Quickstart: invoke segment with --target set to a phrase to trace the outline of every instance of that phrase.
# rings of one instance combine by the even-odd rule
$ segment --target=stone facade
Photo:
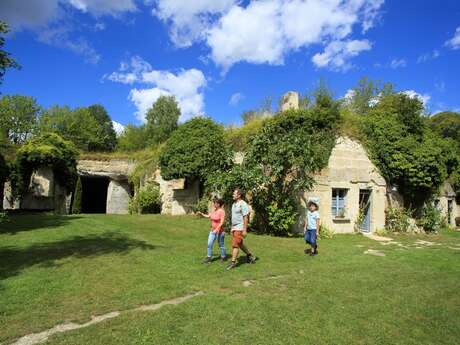
[[[283,111],[291,109],[299,109],[299,96],[298,92],[290,91],[283,95],[281,105],[281,111]]]
[[[385,226],[386,188],[386,182],[368,157],[362,145],[358,142],[345,137],[340,137],[332,151],[327,167],[315,176],[316,184],[312,190],[303,194],[301,198],[301,209],[303,214],[309,200],[318,201],[322,224],[337,233],[351,233],[357,228],[367,232],[372,232]],[[366,222],[360,222],[360,217],[365,218]],[[299,228],[303,225],[298,223]]]
[[[450,184],[447,181],[441,188],[438,198],[435,201],[436,205],[446,219],[449,225],[455,225],[455,219],[460,216],[460,206],[456,202],[456,194],[454,190]]]

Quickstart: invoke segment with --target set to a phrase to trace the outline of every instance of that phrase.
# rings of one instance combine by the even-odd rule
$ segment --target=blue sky
[[[122,124],[141,123],[146,109],[162,94],[174,94],[182,107],[182,121],[198,114],[205,114],[224,124],[239,123],[241,111],[258,108],[265,97],[271,96],[275,106],[279,97],[288,90],[303,92],[311,90],[320,79],[325,79],[337,97],[343,97],[361,76],[394,83],[397,89],[423,98],[429,111],[460,110],[460,2],[456,0],[437,1],[433,0],[269,0],[263,1],[207,0],[1,0],[0,5],[0,19],[7,21],[12,29],[5,48],[23,65],[21,71],[9,70],[1,87],[2,94],[21,94],[33,96],[44,107],[56,104],[76,107],[99,103],[104,105],[113,119]]]

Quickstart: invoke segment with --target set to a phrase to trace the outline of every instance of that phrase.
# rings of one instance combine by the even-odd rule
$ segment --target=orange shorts
[[[232,231],[232,248],[236,248],[240,247],[241,244],[243,244],[243,239],[244,239],[243,235],[243,231]]]

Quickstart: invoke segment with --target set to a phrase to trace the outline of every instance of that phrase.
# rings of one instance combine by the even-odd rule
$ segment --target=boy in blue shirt
[[[310,253],[310,256],[314,256],[318,254],[317,245],[317,237],[319,236],[320,224],[320,215],[318,209],[318,204],[314,201],[309,201],[307,205],[308,211],[307,209],[306,218],[304,224],[304,237],[306,244],[310,244],[311,248],[310,251],[307,247],[304,251],[305,255],[306,254]]]

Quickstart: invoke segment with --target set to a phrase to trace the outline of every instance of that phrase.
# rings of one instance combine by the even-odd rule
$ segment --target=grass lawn
[[[460,232],[418,236],[395,236],[395,243],[384,244],[356,235],[342,235],[319,243],[320,255],[313,258],[303,255],[303,240],[249,235],[246,243],[260,259],[255,265],[243,264],[233,271],[227,272],[219,261],[206,265],[201,264],[206,248],[208,221],[191,217],[89,215],[73,216],[17,215],[9,223],[0,225],[0,343],[7,344],[24,335],[43,331],[66,321],[87,322],[94,316],[117,310],[124,311],[201,291],[203,295],[192,298],[178,305],[167,305],[155,311],[140,311],[122,312],[120,316],[85,328],[54,335],[45,344],[201,344],[460,344]],[[386,256],[364,255],[369,248]]]

